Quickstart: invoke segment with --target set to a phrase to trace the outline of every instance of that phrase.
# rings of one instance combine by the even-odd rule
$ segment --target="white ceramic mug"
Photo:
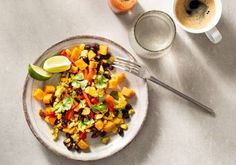
[[[214,0],[215,2],[216,10],[215,14],[213,18],[210,22],[209,24],[208,24],[204,27],[200,29],[196,29],[187,27],[182,24],[181,23],[176,16],[176,10],[175,12],[176,6],[176,1],[178,0],[173,0],[173,14],[175,22],[183,29],[188,32],[197,34],[201,33],[205,33],[208,38],[211,42],[215,44],[219,43],[222,39],[222,35],[221,34],[215,26],[219,21],[221,17],[222,13],[222,4],[221,0]]]

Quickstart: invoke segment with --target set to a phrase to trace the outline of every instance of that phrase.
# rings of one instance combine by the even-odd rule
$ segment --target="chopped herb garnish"
[[[83,80],[83,74],[81,73],[74,76],[74,77],[71,85],[75,88],[78,88],[85,89],[86,85],[87,87],[88,81],[89,80]]]
[[[108,87],[107,86],[107,85],[108,79],[104,77],[106,76],[101,75],[97,75],[96,77],[97,83],[95,84],[96,88],[100,89]]]
[[[91,109],[94,111],[98,111],[102,112],[106,110],[107,110],[108,106],[105,102],[104,104],[98,105],[97,104],[93,105],[92,105]]]

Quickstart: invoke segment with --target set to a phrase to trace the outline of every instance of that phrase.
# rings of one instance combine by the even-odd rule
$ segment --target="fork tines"
[[[141,67],[139,64],[135,63],[125,59],[119,57],[118,59],[117,56],[113,64],[114,67],[124,70],[137,75],[139,74]]]

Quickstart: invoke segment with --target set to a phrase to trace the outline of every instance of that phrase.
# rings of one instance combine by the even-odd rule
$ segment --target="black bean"
[[[93,46],[95,52],[96,50],[96,53],[99,49],[99,44],[95,43]]]
[[[110,65],[109,64],[109,68],[108,68],[110,71],[114,69],[114,66]]]
[[[66,146],[68,150],[72,150],[73,148],[73,147],[72,143],[68,143],[67,145],[66,143]]]
[[[107,117],[109,116],[109,112],[107,112],[103,115]]]
[[[103,59],[108,59],[112,56],[111,55],[109,52],[107,55],[103,55]]]
[[[120,126],[118,129],[118,133],[122,138],[124,136],[124,132],[122,128]]]
[[[110,64],[108,63],[102,63],[102,65],[104,69],[109,68]]]
[[[55,124],[56,125],[60,123],[60,120],[56,119]]]
[[[120,113],[116,110],[112,113],[116,116],[118,116],[118,113]]]
[[[127,110],[133,109],[131,108],[133,107],[129,104],[127,104],[125,108]]]
[[[100,136],[103,137],[106,135],[106,132],[102,131],[104,132],[100,132]]]
[[[91,128],[92,132],[98,132],[97,128],[95,127],[93,127]]]
[[[92,133],[91,138],[95,138],[99,136],[99,133],[97,132],[93,132],[93,135]]]
[[[88,64],[89,66],[89,61],[88,57],[83,57],[84,62]]]
[[[75,145],[74,149],[78,152],[80,152],[81,151],[78,145]]]
[[[111,79],[111,75],[109,73],[105,73],[103,74],[105,78],[110,79]]]
[[[123,110],[122,111],[123,118],[128,119],[129,119],[129,117],[128,110],[125,109]]]
[[[97,54],[94,59],[96,59],[94,60],[98,62],[102,60],[102,56],[99,54]]]
[[[70,138],[70,134],[66,133],[66,137],[69,138]]]

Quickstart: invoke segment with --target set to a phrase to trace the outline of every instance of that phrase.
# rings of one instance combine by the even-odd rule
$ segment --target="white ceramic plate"
[[[106,145],[100,143],[100,138],[92,139],[88,139],[90,144],[90,152],[82,152],[80,153],[67,150],[63,143],[64,137],[59,138],[56,142],[52,140],[52,137],[50,132],[50,128],[41,118],[38,114],[38,110],[42,108],[42,104],[35,100],[32,96],[32,91],[38,87],[42,87],[46,84],[56,84],[58,81],[58,75],[51,79],[45,82],[38,81],[33,79],[28,75],[25,81],[24,89],[23,94],[23,106],[25,117],[30,128],[32,132],[38,140],[41,143],[47,148],[51,150],[55,153],[66,157],[71,159],[87,161],[90,160],[95,160],[107,157],[117,152],[129,144],[136,135],[141,128],[144,121],[146,117],[148,104],[148,92],[147,85],[146,81],[128,73],[126,73],[127,78],[126,85],[135,90],[136,92],[136,97],[130,100],[131,104],[137,112],[131,117],[131,119],[129,122],[129,129],[125,133],[123,138],[118,135],[112,136],[111,141]],[[36,60],[34,64],[41,65],[43,61],[57,52],[62,49],[74,46],[80,43],[103,43],[109,45],[109,50],[113,55],[122,57],[134,61],[134,57],[127,51],[119,45],[110,40],[101,37],[91,36],[75,36],[62,41],[54,45],[48,49]],[[118,72],[123,72],[125,71],[118,70]]]

